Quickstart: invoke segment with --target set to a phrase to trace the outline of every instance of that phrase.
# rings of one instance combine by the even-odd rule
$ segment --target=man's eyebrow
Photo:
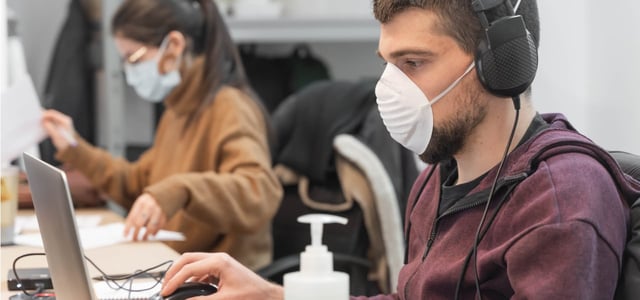
[[[429,50],[421,49],[401,49],[403,50],[398,50],[390,53],[390,58],[397,58],[405,56],[410,55],[425,57],[430,57],[435,56],[435,53]],[[375,51],[379,57],[383,59],[384,59],[379,50]]]

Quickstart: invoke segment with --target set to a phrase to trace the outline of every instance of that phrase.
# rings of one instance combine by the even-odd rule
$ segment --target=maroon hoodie
[[[486,223],[495,216],[478,247],[477,266],[482,299],[613,299],[627,234],[629,211],[625,199],[637,199],[640,195],[640,184],[624,174],[611,156],[588,139],[577,133],[563,116],[550,114],[542,116],[550,126],[520,145],[509,155],[490,205]],[[414,185],[408,202],[405,229],[408,240],[407,263],[401,270],[396,294],[375,296],[369,299],[447,299],[454,299],[457,285],[466,261],[470,256],[477,230],[497,168],[492,169],[475,188],[453,206],[437,217],[441,186],[440,164],[423,171]],[[473,260],[469,261],[459,292],[459,299],[473,299],[476,292]]]

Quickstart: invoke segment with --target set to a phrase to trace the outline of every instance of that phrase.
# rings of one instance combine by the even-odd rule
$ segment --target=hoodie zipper
[[[437,235],[438,224],[441,219],[447,216],[452,215],[465,210],[473,208],[482,204],[488,200],[480,200],[452,210],[446,212],[442,215],[436,218],[434,221],[431,233],[422,256],[422,261],[423,263],[432,246]]]
[[[435,219],[432,225],[432,229],[424,251],[421,260],[420,264],[423,264],[437,236],[438,225],[439,221],[443,218],[463,211],[469,209],[476,207],[482,204],[487,202],[486,197],[483,197],[483,200],[479,200],[468,204],[463,206],[458,207],[446,212],[440,216]],[[505,186],[506,186],[514,182],[521,181],[529,175],[525,172],[515,175],[503,177],[503,179],[500,183],[496,188],[496,193]],[[416,269],[407,281],[407,283],[404,288],[404,299],[407,299],[409,283],[411,282],[418,272],[419,268]]]
[[[487,202],[489,200],[484,197],[482,199],[447,211],[440,216],[435,219],[430,236],[422,256],[422,263],[425,260],[437,235],[437,231],[438,223],[441,219],[447,216],[453,215],[468,209],[474,208],[478,206]],[[500,183],[496,188],[495,194],[499,191],[504,187],[514,182],[520,181],[527,177],[527,173],[522,173],[514,175],[504,177]]]
[[[451,215],[467,209],[469,209],[479,205],[487,200],[480,200],[464,206],[463,206],[447,212],[440,216],[435,219],[432,225],[432,229],[424,251],[421,260],[421,264],[423,264],[437,236],[438,224],[443,217]],[[404,299],[408,299],[408,292],[409,282],[411,282],[418,272],[419,268],[416,269],[407,281],[407,283],[404,288]]]

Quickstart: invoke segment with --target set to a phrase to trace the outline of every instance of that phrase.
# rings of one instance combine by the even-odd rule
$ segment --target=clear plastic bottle
[[[333,215],[321,214],[309,214],[298,217],[298,222],[311,224],[311,237],[312,243],[306,247],[305,251],[300,254],[300,271],[285,274],[284,279],[284,300],[349,300],[349,278],[348,274],[341,272],[337,272],[333,270],[333,255],[322,242],[322,238],[323,224],[332,223],[347,224],[347,219]]]

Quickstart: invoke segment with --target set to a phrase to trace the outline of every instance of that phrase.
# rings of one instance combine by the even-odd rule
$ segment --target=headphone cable
[[[477,230],[474,241],[472,254],[473,256],[475,279],[476,292],[480,300],[482,300],[479,277],[477,263],[477,254],[478,246],[481,240],[480,235],[493,197],[500,174],[505,163],[516,131],[519,118],[520,106],[520,97],[515,95],[512,99],[514,104],[515,112],[515,116],[513,125],[502,159],[500,163],[494,180],[491,189],[479,224]],[[466,263],[463,269],[463,276],[466,269]],[[492,224],[488,224],[489,227]]]

